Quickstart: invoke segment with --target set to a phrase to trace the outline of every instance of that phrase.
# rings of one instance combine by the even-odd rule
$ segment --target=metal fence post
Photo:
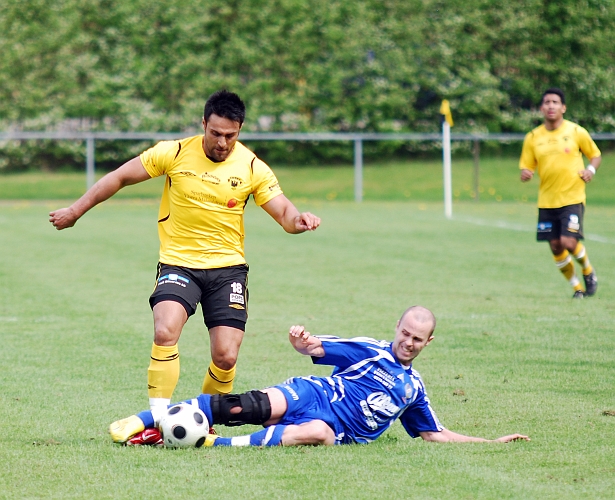
[[[354,140],[354,188],[355,202],[359,203],[362,202],[363,194],[363,163],[362,140],[359,138]]]
[[[93,136],[88,136],[86,139],[86,189],[92,187],[95,182],[95,140]]]

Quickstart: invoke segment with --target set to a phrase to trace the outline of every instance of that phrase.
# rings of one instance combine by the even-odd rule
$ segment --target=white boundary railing
[[[239,135],[242,142],[257,141],[345,141],[354,143],[354,197],[356,202],[361,202],[363,198],[363,141],[406,141],[410,142],[423,141],[442,142],[443,138],[441,133],[250,133],[246,132]],[[145,132],[60,132],[12,131],[10,132],[0,132],[0,141],[41,139],[48,140],[81,140],[85,142],[86,148],[86,188],[91,187],[95,181],[95,142],[106,140],[150,140],[154,141],[178,139],[190,136],[191,132],[177,133]],[[483,141],[521,141],[526,134],[500,133],[477,134],[451,133],[449,138],[453,141],[473,141],[475,146],[475,164],[477,160],[478,145]],[[599,133],[591,135],[594,140],[615,140],[615,133]]]

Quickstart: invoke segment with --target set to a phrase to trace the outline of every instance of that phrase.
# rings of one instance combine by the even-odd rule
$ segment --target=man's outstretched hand
[[[309,212],[302,212],[295,220],[295,226],[298,231],[312,231],[319,227],[321,220],[320,218]]]
[[[73,227],[77,221],[79,217],[76,216],[71,207],[67,208],[63,208],[53,211],[49,213],[49,221],[57,230],[61,230],[66,228]]]
[[[511,434],[513,435],[509,435],[501,437],[493,441],[504,443],[515,441],[523,440],[527,441],[531,441],[531,439],[527,436],[519,434]]]
[[[310,332],[306,331],[304,326],[300,325],[292,325],[289,330],[289,340],[295,350],[304,355],[319,357],[324,356],[324,350],[322,347],[322,343],[319,338],[312,336]]]

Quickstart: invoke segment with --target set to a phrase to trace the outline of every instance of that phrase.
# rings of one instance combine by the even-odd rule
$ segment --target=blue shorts
[[[346,442],[344,429],[336,415],[332,411],[330,402],[324,390],[319,387],[316,382],[310,380],[320,381],[322,379],[309,377],[293,377],[281,384],[274,387],[281,390],[287,400],[288,409],[278,424],[285,425],[297,425],[315,420],[320,420],[325,422],[335,433],[335,444],[341,444]]]

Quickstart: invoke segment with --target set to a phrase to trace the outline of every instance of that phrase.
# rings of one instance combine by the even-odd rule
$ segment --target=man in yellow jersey
[[[293,234],[316,230],[321,220],[309,212],[300,213],[284,195],[274,174],[268,166],[237,140],[245,118],[245,105],[237,94],[222,90],[211,95],[205,105],[203,123],[204,134],[179,140],[161,142],[102,178],[71,206],[50,212],[50,222],[59,230],[71,227],[91,208],[109,198],[125,186],[135,184],[157,176],[167,175],[159,212],[160,255],[155,289],[150,299],[154,320],[154,337],[148,374],[148,391],[150,407],[167,406],[179,379],[179,354],[177,344],[184,325],[200,303],[210,336],[211,362],[203,383],[202,393],[225,394],[232,391],[236,363],[246,324],[248,299],[247,281],[248,269],[244,256],[244,238],[243,215],[249,196],[288,232]]]
[[[566,109],[564,92],[557,88],[549,88],[543,94],[540,109],[544,117],[544,123],[527,134],[524,140],[520,163],[521,172],[520,177],[522,182],[530,181],[536,171],[540,179],[538,203],[539,212],[537,230],[537,241],[549,241],[555,263],[574,289],[573,298],[581,298],[594,295],[597,289],[597,275],[590,262],[585,248],[581,241],[583,237],[583,219],[586,199],[585,184],[592,180],[601,163],[601,153],[589,133],[582,127],[563,118]],[[585,290],[576,274],[571,254],[581,265],[585,286]],[[589,164],[584,167],[583,154],[589,159]]]

